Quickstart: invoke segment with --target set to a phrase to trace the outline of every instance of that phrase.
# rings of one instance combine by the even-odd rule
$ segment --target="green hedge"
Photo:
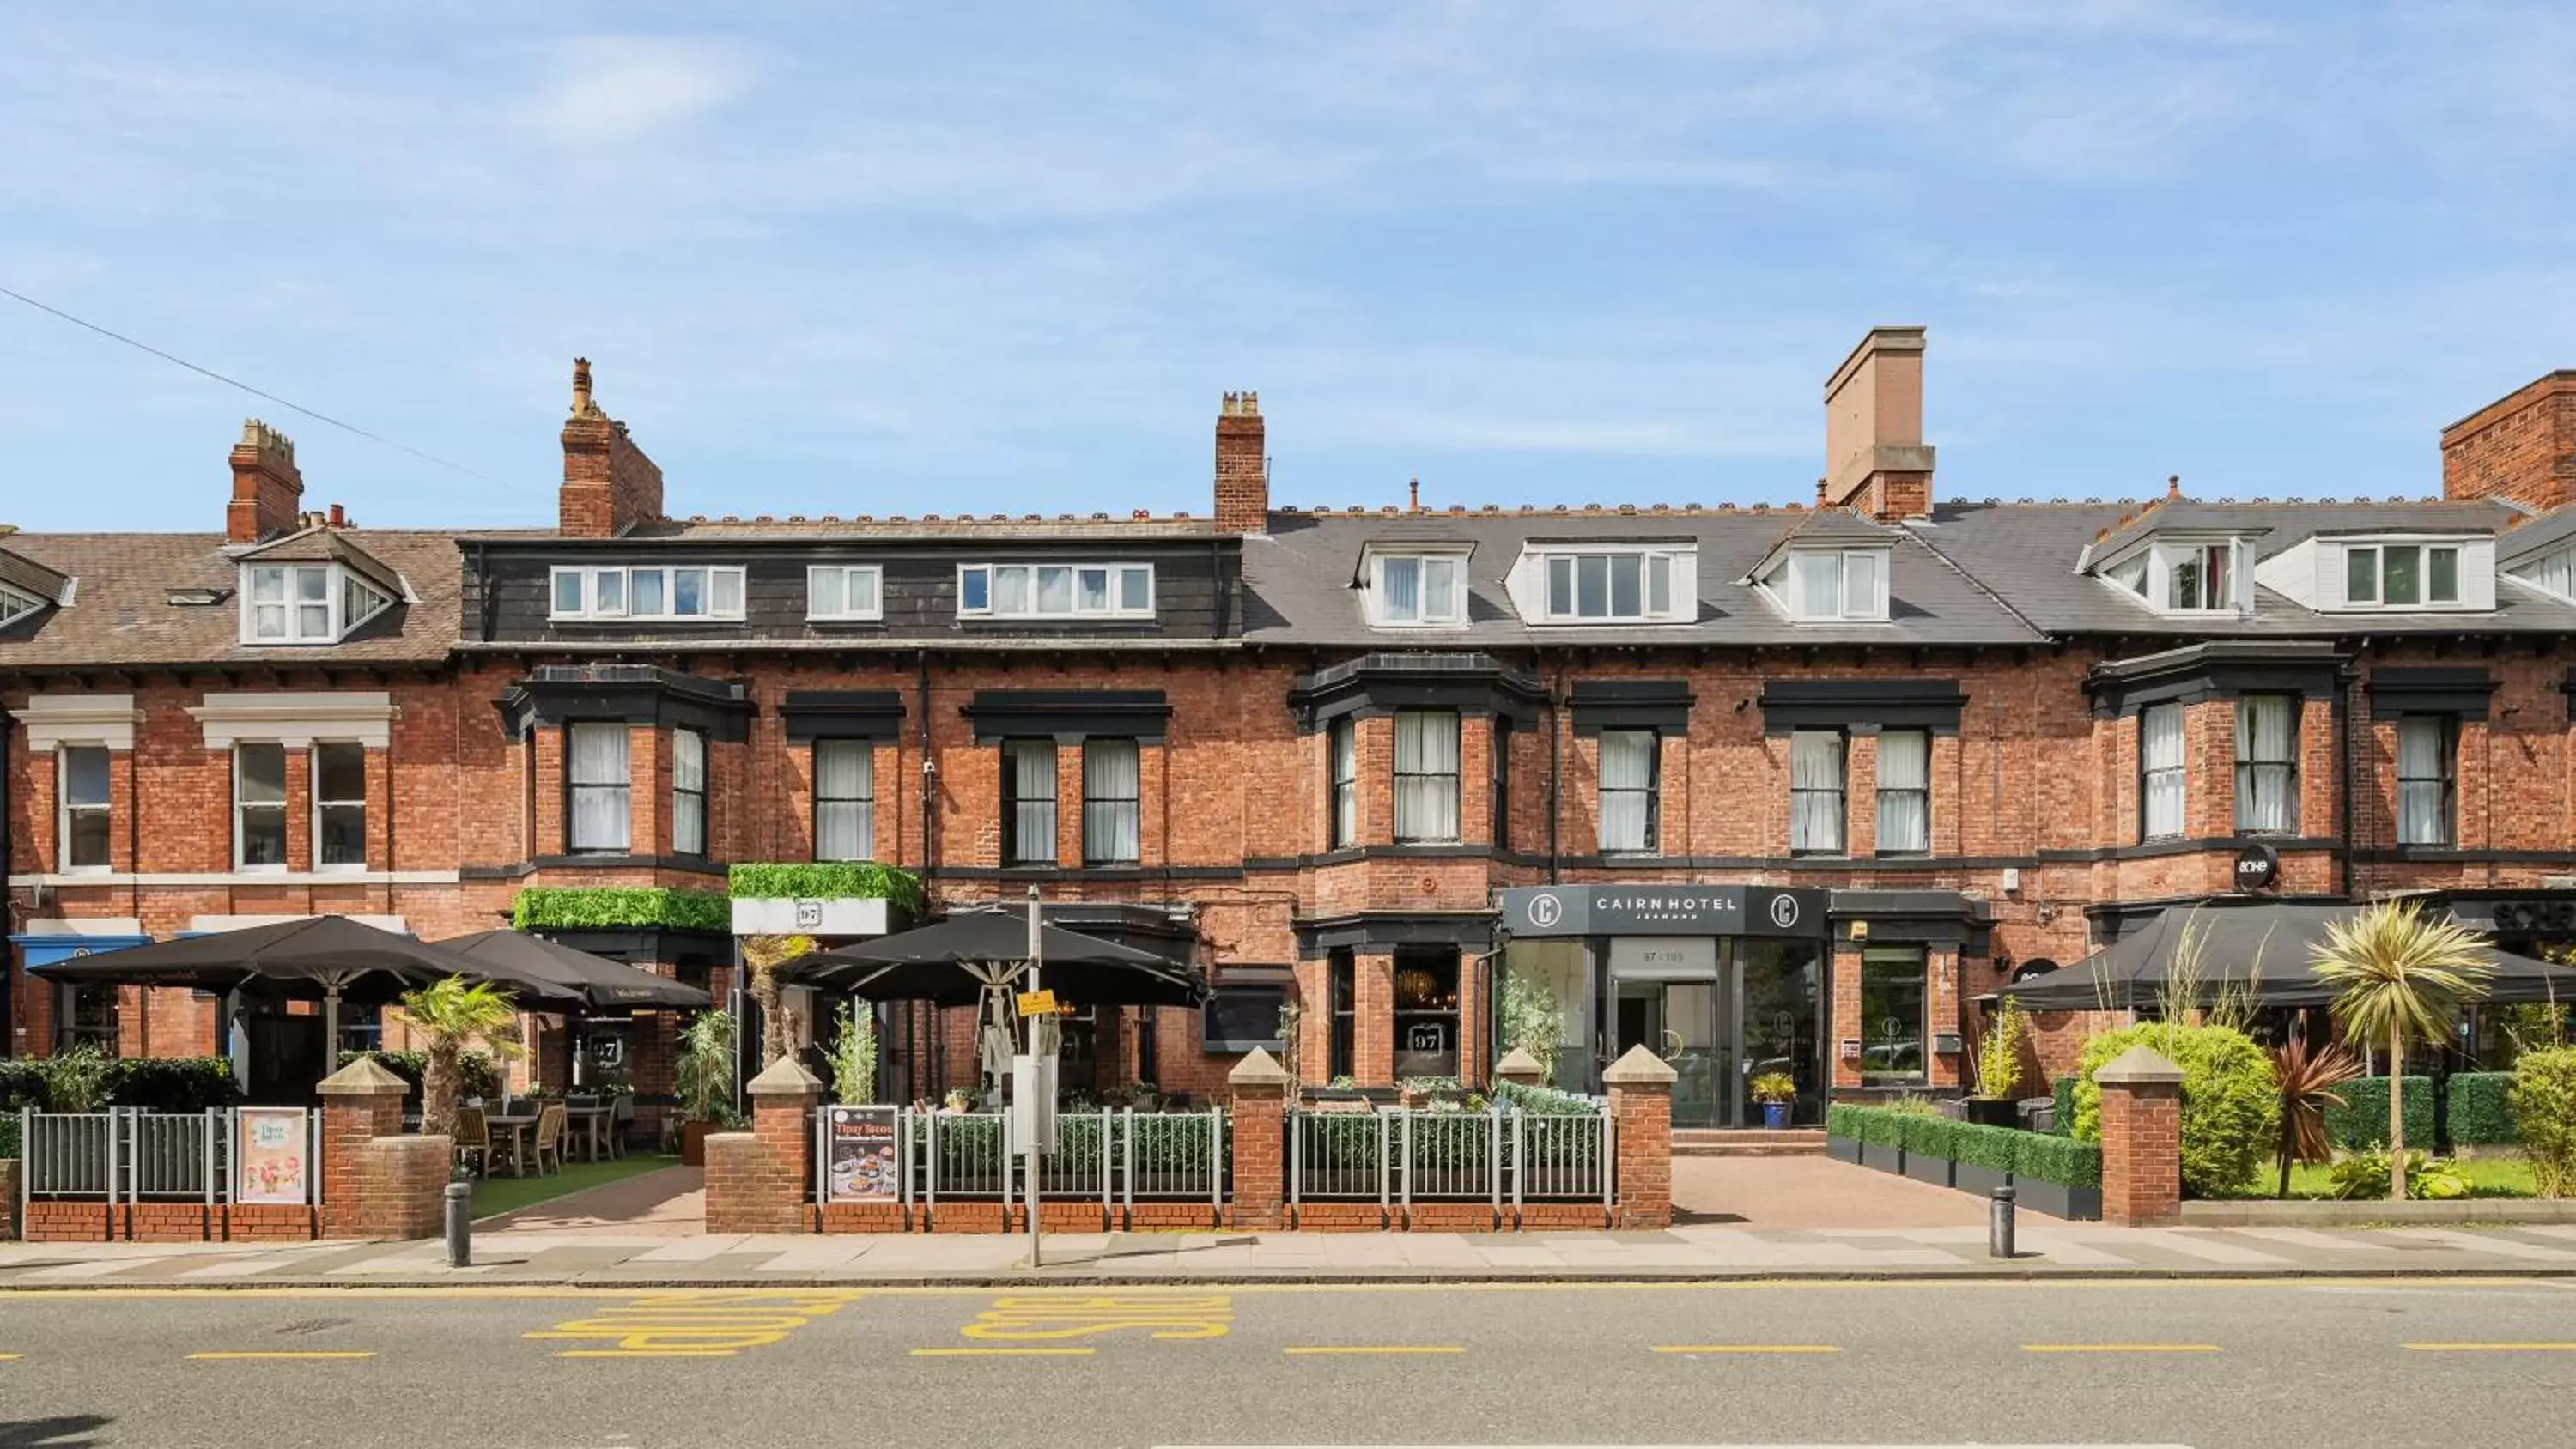
[[[0,1117],[0,1160],[14,1159],[20,1155],[20,1123],[15,1114]]]
[[[729,889],[732,897],[759,899],[882,898],[907,911],[917,911],[922,897],[920,880],[908,872],[875,862],[739,863],[729,868]]]
[[[459,1054],[460,1096],[489,1098],[503,1095],[502,1077],[497,1063],[489,1053],[481,1050],[469,1050]],[[371,1056],[405,1081],[414,1099],[418,1099],[429,1056],[425,1051],[380,1051],[370,1052],[342,1051],[337,1064],[344,1067],[363,1056]]]
[[[1902,1144],[1908,1152],[1943,1158],[1953,1158],[1956,1139],[1954,1130],[1965,1124],[1943,1117],[1910,1116],[1904,1119],[1901,1130]]]
[[[727,934],[731,929],[730,902],[724,894],[661,888],[598,887],[586,888],[544,887],[521,890],[512,904],[513,926],[520,930],[569,929],[661,928]]]
[[[2056,1080],[2051,1087],[2054,1101],[2053,1133],[2058,1136],[2071,1138],[2073,1134],[2076,1108],[2076,1090],[2079,1078],[2070,1075]]]
[[[2101,1179],[2101,1150],[2097,1144],[2077,1142],[2070,1138],[2047,1134],[2016,1132],[2014,1170],[2016,1178],[2032,1179],[2074,1187],[2098,1186]]]
[[[1866,1145],[1889,1147],[1903,1147],[1909,1118],[1905,1115],[1884,1109],[1860,1109],[1858,1139]]]
[[[1957,1162],[1979,1166],[2000,1173],[2015,1172],[2018,1153],[2017,1139],[2035,1135],[2008,1128],[1962,1122],[1954,1124],[1953,1157]]]
[[[118,1058],[104,1064],[104,1097],[95,1105],[133,1107],[156,1112],[190,1114],[239,1104],[242,1098],[228,1060],[221,1057],[160,1058]],[[0,1113],[14,1114],[22,1109],[53,1111],[63,1107],[51,1085],[56,1058],[13,1058],[0,1061]]]
[[[2388,1146],[2388,1078],[2363,1076],[2344,1083],[2333,1089],[2345,1105],[2327,1108],[2324,1115],[2328,1131],[2337,1146],[2350,1150]],[[2411,1075],[2404,1078],[2405,1137],[2410,1148],[2420,1146],[2429,1150],[2435,1142],[2435,1103],[2431,1078]]]
[[[2447,1138],[2453,1145],[2488,1146],[2518,1144],[2521,1137],[2505,1099],[2514,1077],[2510,1072],[2456,1073],[2448,1079],[2446,1111]]]
[[[1859,1141],[1860,1115],[1865,1109],[1851,1105],[1839,1103],[1828,1103],[1825,1115],[1825,1127],[1829,1136]],[[6,1062],[0,1062],[0,1067],[6,1067]]]
[[[45,1110],[49,1107],[42,1059],[31,1058],[0,1058],[0,1113],[15,1114],[23,1108]]]
[[[1493,1100],[1513,1107],[1527,1115],[1557,1117],[1585,1117],[1599,1115],[1601,1109],[1589,1098],[1549,1087],[1497,1081],[1491,1094]]]

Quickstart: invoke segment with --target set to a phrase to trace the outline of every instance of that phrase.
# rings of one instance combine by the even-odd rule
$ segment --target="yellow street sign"
[[[1022,1017],[1042,1016],[1056,1014],[1059,1008],[1054,994],[1050,991],[1017,993],[1017,1010]]]

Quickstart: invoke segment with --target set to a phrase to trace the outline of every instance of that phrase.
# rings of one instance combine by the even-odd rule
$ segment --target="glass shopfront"
[[[1504,1048],[1534,1020],[1553,1015],[1558,1025],[1554,1084],[1569,1090],[1598,1092],[1603,1068],[1640,1044],[1675,1068],[1673,1119],[1677,1127],[1759,1126],[1763,1114],[1751,1091],[1754,1078],[1775,1073],[1790,1077],[1798,1093],[1791,1120],[1803,1125],[1821,1121],[1825,1096],[1826,892],[1754,887],[1545,887],[1503,892]]]

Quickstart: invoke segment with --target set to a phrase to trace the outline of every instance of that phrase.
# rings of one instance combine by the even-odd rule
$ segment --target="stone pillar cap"
[[[1515,1046],[1497,1062],[1494,1071],[1497,1076],[1520,1074],[1538,1075],[1545,1070],[1538,1059],[1525,1048]]]
[[[322,1096],[400,1096],[410,1091],[407,1083],[370,1055],[362,1055],[322,1081],[316,1089]]]
[[[1603,1084],[1610,1086],[1670,1086],[1677,1078],[1676,1070],[1640,1044],[1634,1046],[1603,1073]]]
[[[2116,1085],[2156,1085],[2179,1084],[2184,1076],[2182,1068],[2141,1042],[2132,1046],[2096,1072],[2097,1084]]]
[[[749,1082],[745,1090],[752,1096],[790,1096],[821,1092],[821,1082],[791,1057],[781,1057]]]
[[[1227,1081],[1231,1087],[1287,1087],[1291,1080],[1283,1066],[1264,1049],[1256,1047],[1228,1073]]]

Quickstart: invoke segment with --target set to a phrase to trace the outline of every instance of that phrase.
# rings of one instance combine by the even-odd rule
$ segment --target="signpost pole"
[[[1026,1149],[1026,1190],[1024,1198],[1028,1218],[1029,1266],[1033,1269],[1043,1267],[1041,1225],[1041,1187],[1043,1131],[1039,1118],[1046,1105],[1032,1101],[1020,1104],[1029,1122],[1038,1129],[1028,1133]],[[1033,994],[1042,992],[1039,889],[1031,884],[1027,894],[1027,990]],[[1039,1067],[1041,1045],[1040,1017],[1023,1013],[1031,1071],[1023,1080],[1042,1091],[1046,1085],[1046,1075]]]

